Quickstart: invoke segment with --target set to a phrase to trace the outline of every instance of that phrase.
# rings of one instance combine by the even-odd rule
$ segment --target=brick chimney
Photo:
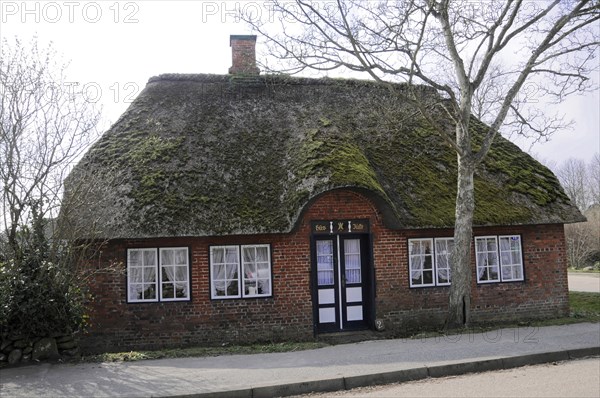
[[[256,65],[255,45],[257,36],[255,35],[230,35],[230,47],[232,47],[232,65],[229,69],[229,73],[233,74],[258,75],[260,73],[259,69]]]

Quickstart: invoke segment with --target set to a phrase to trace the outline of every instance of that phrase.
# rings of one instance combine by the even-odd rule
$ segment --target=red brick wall
[[[259,74],[259,70],[256,65],[256,57],[255,53],[256,37],[252,39],[248,37],[240,38],[231,37],[232,59],[232,66],[229,70],[229,74],[251,74],[255,75]]]
[[[407,245],[409,238],[451,236],[452,230],[389,230],[383,224],[381,215],[372,202],[362,195],[351,191],[339,190],[324,194],[309,205],[296,230],[289,234],[198,238],[180,238],[110,241],[102,253],[99,265],[104,266],[112,260],[120,261],[121,273],[97,273],[92,281],[91,326],[81,346],[88,351],[112,351],[169,346],[277,341],[289,339],[308,340],[313,338],[313,311],[310,288],[310,221],[316,220],[369,219],[373,243],[373,258],[376,280],[375,317],[385,320],[388,331],[395,333],[442,325],[446,314],[448,287],[409,288]],[[522,236],[525,282],[476,285],[474,254],[472,259],[473,273],[472,315],[475,322],[489,322],[559,316],[568,313],[568,295],[563,225],[543,225],[484,228],[475,228],[474,235],[517,234]],[[126,249],[134,247],[164,247],[169,246],[188,246],[191,254],[191,302],[127,303],[126,280]],[[272,298],[211,300],[209,281],[209,245],[256,244],[271,244],[273,292]]]

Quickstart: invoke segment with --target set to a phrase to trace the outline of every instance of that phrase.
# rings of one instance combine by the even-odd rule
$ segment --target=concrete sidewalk
[[[571,359],[600,354],[600,323],[583,323],[570,325],[534,328],[524,327],[436,338],[381,340],[339,345],[313,350],[295,352],[160,360],[114,363],[42,364],[0,370],[0,397],[113,397],[178,396],[268,397],[300,394],[312,391],[332,391],[362,386],[515,367],[531,364]]]

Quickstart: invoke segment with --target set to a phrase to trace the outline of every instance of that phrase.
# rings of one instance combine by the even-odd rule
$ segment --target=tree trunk
[[[449,295],[449,311],[446,325],[447,329],[466,327],[470,324],[471,278],[471,251],[472,225],[474,209],[474,184],[473,179],[475,163],[470,158],[458,155],[458,164],[457,195],[455,214],[454,248],[452,253],[451,274],[451,283]]]

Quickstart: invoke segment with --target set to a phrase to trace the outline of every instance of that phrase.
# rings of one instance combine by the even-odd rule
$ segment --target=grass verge
[[[245,345],[237,345],[217,347],[194,347],[167,349],[148,351],[136,351],[98,354],[82,357],[81,361],[90,362],[106,362],[133,361],[151,359],[174,358],[197,357],[204,357],[225,355],[246,354],[251,354],[299,351],[320,348],[329,345],[321,342],[284,342],[282,343],[276,343]]]
[[[569,300],[571,312],[571,318],[580,319],[584,319],[587,321],[595,322],[600,321],[600,294],[596,293],[576,292],[569,292]]]
[[[568,268],[568,272],[571,273],[600,273],[600,266],[597,266],[591,269],[584,269],[572,268]]]

